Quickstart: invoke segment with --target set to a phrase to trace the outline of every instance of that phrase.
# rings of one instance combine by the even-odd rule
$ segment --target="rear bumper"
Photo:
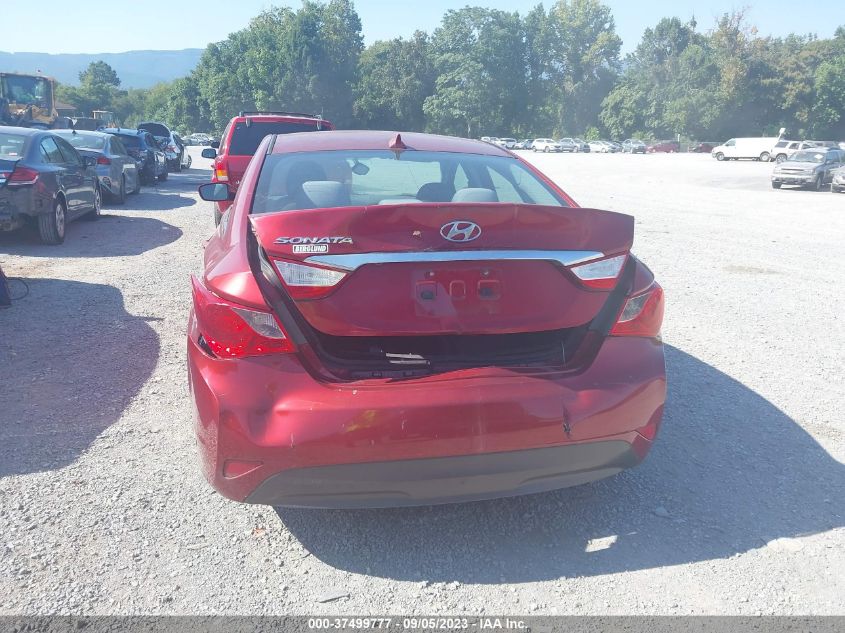
[[[575,485],[609,476],[638,463],[647,453],[661,422],[666,386],[662,345],[651,338],[608,338],[590,366],[578,374],[548,371],[535,373],[501,368],[480,368],[406,380],[372,380],[353,383],[322,383],[309,374],[294,354],[234,360],[211,359],[188,338],[189,381],[196,408],[196,431],[203,473],[214,488],[231,499],[256,503],[318,507],[367,507],[440,503],[522,494]]]
[[[335,465],[287,470],[273,475],[261,483],[247,498],[247,502],[280,506],[332,508],[337,509],[391,507],[463,502],[542,492],[583,484],[610,476],[639,463],[647,450],[648,441],[639,437],[639,453],[634,445],[623,439],[600,441],[586,444],[557,446],[529,450],[398,461]]]
[[[25,186],[16,188],[4,187],[0,192],[0,231],[8,231],[17,229],[23,226],[29,217],[35,217],[43,213],[49,213],[52,207],[35,195],[32,187]]]

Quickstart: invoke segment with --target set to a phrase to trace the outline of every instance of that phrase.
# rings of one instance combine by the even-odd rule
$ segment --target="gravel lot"
[[[30,294],[0,314],[0,594],[0,614],[309,614],[498,613],[575,614],[845,614],[845,294],[844,290],[845,195],[770,189],[771,164],[720,162],[698,155],[527,155],[584,205],[633,213],[637,219],[636,252],[652,267],[667,293],[665,335],[670,394],[661,436],[646,463],[609,481],[548,494],[463,505],[379,511],[304,511],[235,504],[213,493],[198,471],[185,373],[184,332],[190,297],[188,274],[200,268],[202,243],[213,229],[210,207],[195,196],[195,185],[209,177],[205,169],[193,169],[127,200],[125,208],[107,207],[101,222],[73,222],[63,247],[41,247],[32,236],[0,235],[0,261],[8,275],[26,279]],[[193,147],[195,166],[208,167]]]

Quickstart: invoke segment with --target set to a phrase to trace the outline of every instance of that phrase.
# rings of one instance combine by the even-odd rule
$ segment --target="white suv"
[[[784,161],[790,156],[797,151],[809,148],[815,146],[814,143],[806,141],[796,141],[780,140],[773,148],[770,153],[770,160],[780,163]]]
[[[532,147],[533,151],[551,152],[562,152],[562,146],[556,140],[549,138],[539,138],[534,140]]]

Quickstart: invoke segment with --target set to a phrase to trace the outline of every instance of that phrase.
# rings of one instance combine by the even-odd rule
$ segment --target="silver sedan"
[[[135,158],[129,155],[119,138],[111,134],[89,131],[61,130],[53,130],[56,134],[67,140],[80,154],[93,157],[96,161],[96,171],[102,190],[113,203],[123,204],[128,193],[139,193],[141,184],[138,166]]]

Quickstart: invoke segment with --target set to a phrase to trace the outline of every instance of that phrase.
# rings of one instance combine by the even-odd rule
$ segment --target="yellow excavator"
[[[49,129],[70,127],[70,121],[65,117],[59,117],[56,108],[55,101],[54,80],[46,76],[16,73],[0,72],[0,125],[8,125]]]

